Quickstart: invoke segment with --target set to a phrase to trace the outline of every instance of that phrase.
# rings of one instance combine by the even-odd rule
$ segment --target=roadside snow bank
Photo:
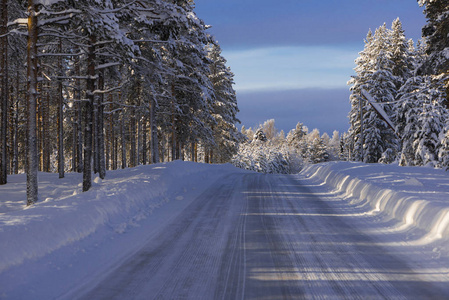
[[[58,174],[39,173],[40,202],[28,208],[23,205],[26,201],[25,175],[14,175],[9,177],[9,184],[0,187],[0,273],[11,266],[20,264],[27,260],[44,256],[63,246],[79,241],[97,232],[106,230],[118,234],[125,232],[134,226],[138,226],[139,221],[148,217],[154,210],[171,201],[182,201],[198,193],[223,176],[241,171],[230,165],[208,165],[177,161],[169,163],[144,166],[108,172],[106,179],[95,178],[92,189],[82,194],[81,175],[68,173],[64,179],[58,179]]]
[[[368,164],[349,162],[331,162],[307,166],[301,171],[301,175],[315,180],[319,183],[328,185],[335,192],[348,199],[350,204],[365,208],[366,213],[378,213],[403,222],[403,230],[413,225],[423,230],[427,233],[422,239],[423,244],[439,239],[449,239],[449,174],[442,170],[419,167],[401,167],[393,165]]]

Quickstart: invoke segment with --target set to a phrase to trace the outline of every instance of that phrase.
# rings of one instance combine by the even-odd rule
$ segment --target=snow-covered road
[[[363,210],[348,206],[347,201],[332,195],[326,186],[321,186],[303,176],[258,174],[254,173],[234,173],[222,178],[199,195],[177,215],[132,254],[114,264],[100,276],[96,274],[86,279],[83,285],[72,289],[65,297],[87,299],[317,299],[380,299],[446,299],[449,295],[447,268],[443,268],[433,256],[432,249],[403,242],[407,233],[387,230],[391,224],[385,224]]]

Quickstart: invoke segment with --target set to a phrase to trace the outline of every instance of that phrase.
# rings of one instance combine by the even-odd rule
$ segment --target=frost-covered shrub
[[[303,163],[300,155],[295,152],[292,148],[281,146],[277,146],[277,147],[269,142],[264,142],[260,140],[254,140],[250,143],[242,143],[239,148],[238,152],[232,159],[231,163],[237,167],[263,173],[274,173],[287,174],[296,173],[301,170]]]

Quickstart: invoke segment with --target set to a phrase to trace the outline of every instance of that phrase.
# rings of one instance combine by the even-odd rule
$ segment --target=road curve
[[[178,217],[134,255],[112,270],[93,288],[79,295],[80,299],[343,299],[444,299],[447,295],[444,288],[445,282],[432,282],[407,264],[406,259],[386,247],[351,223],[351,213],[342,206],[335,206],[325,197],[316,194],[296,176],[238,173],[227,177],[217,182],[194,200]]]

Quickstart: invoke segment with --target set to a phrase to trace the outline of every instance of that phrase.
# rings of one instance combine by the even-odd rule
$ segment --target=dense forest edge
[[[209,27],[195,15],[193,1],[186,0],[126,1],[1,1],[1,92],[2,114],[0,183],[6,184],[7,175],[27,171],[28,204],[32,204],[38,200],[37,171],[58,172],[61,179],[66,171],[83,172],[83,191],[89,190],[92,184],[92,171],[104,179],[107,170],[180,159],[218,163],[229,161],[236,149],[240,134],[236,128],[238,107],[233,86],[233,75],[221,53],[220,46],[207,31]]]
[[[418,5],[423,6],[427,21],[420,41],[407,40],[399,18],[394,20],[390,28],[383,24],[373,32],[369,29],[364,47],[356,61],[355,74],[349,81],[351,93],[348,132],[321,135],[317,129],[310,130],[301,122],[287,134],[276,129],[274,120],[269,120],[255,128],[237,130],[237,96],[233,88],[234,76],[221,52],[220,44],[206,31],[209,27],[196,15],[194,0],[118,1],[1,0],[0,27],[0,148],[0,184],[6,184],[8,174],[27,173],[27,204],[38,202],[37,172],[58,172],[61,179],[66,171],[83,173],[83,191],[90,190],[93,172],[105,179],[106,171],[179,159],[209,163],[231,163],[241,168],[267,173],[296,173],[306,164],[335,160],[361,161],[367,163],[397,163],[403,166],[449,167],[449,124],[447,120],[449,102],[449,3],[442,0],[419,0]],[[391,128],[361,93],[365,90],[382,108],[395,127]]]

